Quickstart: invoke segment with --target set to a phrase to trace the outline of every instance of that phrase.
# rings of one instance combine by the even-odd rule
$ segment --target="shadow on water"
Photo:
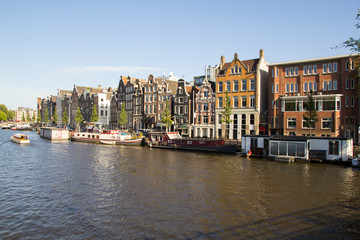
[[[325,206],[313,208],[281,215],[269,218],[249,222],[235,226],[208,232],[196,232],[191,236],[184,239],[193,239],[360,239],[360,215],[356,214],[360,209],[360,199],[354,199],[335,204],[330,204]]]

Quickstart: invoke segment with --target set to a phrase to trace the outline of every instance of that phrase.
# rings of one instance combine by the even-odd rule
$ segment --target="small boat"
[[[11,141],[15,143],[21,144],[25,144],[30,143],[30,140],[29,140],[27,135],[21,134],[15,134],[11,137]]]

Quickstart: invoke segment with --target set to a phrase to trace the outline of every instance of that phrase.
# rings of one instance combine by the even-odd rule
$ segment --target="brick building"
[[[359,119],[358,114],[359,109],[357,87],[358,83],[353,77],[355,70],[355,65],[354,60],[358,59],[359,55],[350,54],[337,56],[303,60],[269,64],[269,85],[268,94],[269,122],[272,135],[273,134],[294,135],[333,136],[341,136],[352,137],[357,141],[357,131]],[[311,131],[304,123],[303,116],[306,111],[305,107],[308,100],[308,95],[311,90],[313,92],[313,96],[318,116],[318,120]]]

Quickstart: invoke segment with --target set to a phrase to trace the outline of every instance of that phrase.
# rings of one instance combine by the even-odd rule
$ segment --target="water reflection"
[[[134,147],[97,145],[76,143],[54,143],[40,138],[34,133],[30,133],[31,144],[24,148],[9,142],[0,146],[3,156],[0,162],[0,217],[5,224],[0,224],[0,238],[16,239],[25,237],[37,239],[52,238],[79,239],[205,239],[269,239],[290,238],[299,239],[360,238],[358,220],[360,184],[360,170],[328,164],[306,164],[302,163],[288,164],[269,161],[265,159],[251,160],[237,156],[207,154],[194,152],[172,151]],[[11,136],[9,131],[0,131],[0,143]]]

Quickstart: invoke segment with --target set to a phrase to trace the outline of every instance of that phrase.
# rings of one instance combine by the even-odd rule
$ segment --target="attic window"
[[[231,69],[231,74],[241,74],[241,69],[238,65],[234,65],[236,66]]]

